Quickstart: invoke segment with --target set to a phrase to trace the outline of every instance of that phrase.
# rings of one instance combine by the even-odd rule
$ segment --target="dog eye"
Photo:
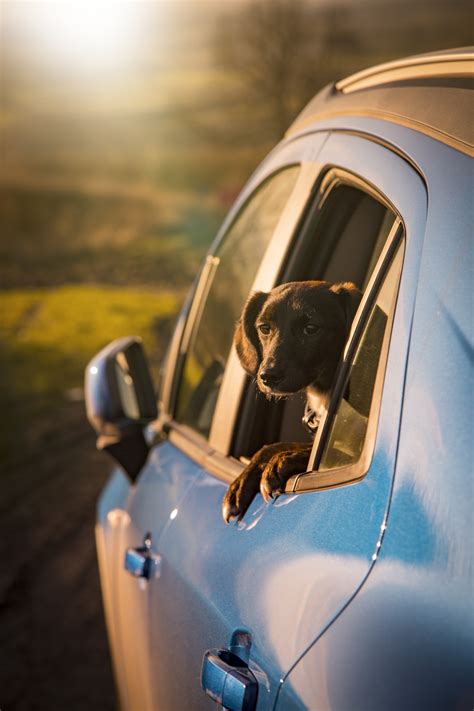
[[[263,335],[267,335],[270,333],[271,329],[271,328],[269,325],[265,324],[260,324],[258,325],[258,329]]]
[[[316,325],[312,324],[307,324],[303,329],[303,333],[306,335],[313,335],[318,331],[318,327]]]

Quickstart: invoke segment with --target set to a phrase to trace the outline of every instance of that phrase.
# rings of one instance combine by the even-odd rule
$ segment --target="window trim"
[[[187,425],[172,421],[169,426],[168,440],[181,451],[225,483],[230,484],[240,474],[244,467],[242,463],[234,458],[221,454],[213,449],[207,440],[200,434]]]
[[[317,209],[321,210],[331,193],[333,189],[341,185],[353,187],[367,194],[393,212],[395,216],[399,216],[399,212],[390,200],[373,185],[356,174],[339,166],[328,166],[327,169],[321,177],[319,186],[319,190],[321,194]]]
[[[296,493],[334,488],[355,483],[364,478],[368,472],[374,455],[387,361],[401,278],[405,248],[405,228],[401,218],[397,217],[369,282],[366,292],[356,314],[344,352],[343,360],[337,374],[333,395],[315,437],[307,471],[295,475],[288,480],[284,493]],[[330,432],[334,417],[342,397],[346,383],[352,367],[352,362],[386,274],[398,249],[402,249],[402,262],[397,279],[394,306],[389,315],[385,331],[377,370],[364,445],[359,459],[352,464],[327,470],[318,469]]]
[[[279,220],[256,275],[250,291],[269,291],[277,283],[282,264],[300,228],[301,219],[304,214],[322,167],[318,161],[307,162],[303,159],[299,162],[300,173]],[[235,433],[235,425],[241,405],[242,395],[245,388],[247,376],[240,363],[234,346],[232,344],[228,357],[221,387],[219,392],[209,437],[209,442],[214,449],[223,455],[230,455]],[[296,163],[294,161],[279,166],[272,175]]]
[[[314,200],[308,204],[296,234],[297,240],[291,246],[286,260],[282,263],[276,283],[283,283],[290,280],[294,280],[294,274],[298,269],[297,265],[300,258],[295,249],[302,246],[309,235],[313,233],[318,224],[322,209],[334,190],[342,186],[353,187],[363,192],[371,197],[393,213],[395,219],[401,219],[400,212],[388,198],[369,181],[362,178],[348,169],[328,163],[318,176],[314,189]],[[376,271],[377,263],[374,267],[374,274]]]
[[[235,202],[214,239],[192,286],[177,322],[166,359],[166,366],[161,391],[159,395],[160,415],[156,430],[164,423],[167,430],[174,424],[180,424],[174,419],[176,414],[179,388],[189,344],[195,329],[195,325],[199,320],[213,281],[213,277],[219,263],[219,258],[216,253],[237,220],[249,203],[266,182],[274,178],[278,173],[293,167],[303,167],[303,161],[295,159],[274,166],[263,174],[260,180],[252,182],[251,186],[247,185],[242,192],[240,198]],[[298,176],[293,191],[298,183],[301,176]],[[201,436],[203,442],[207,443],[207,439]],[[288,199],[288,204],[293,194]]]

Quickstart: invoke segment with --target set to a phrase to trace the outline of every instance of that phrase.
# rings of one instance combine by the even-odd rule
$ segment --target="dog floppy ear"
[[[237,323],[234,338],[236,350],[243,368],[250,375],[255,376],[258,370],[261,360],[261,353],[257,330],[255,325],[257,317],[260,312],[268,294],[263,292],[255,292],[247,301],[244,307],[241,317]]]
[[[351,282],[345,282],[332,285],[333,286],[329,289],[340,297],[340,302],[345,314],[346,322],[346,332],[349,333],[353,320],[362,297],[362,292]]]

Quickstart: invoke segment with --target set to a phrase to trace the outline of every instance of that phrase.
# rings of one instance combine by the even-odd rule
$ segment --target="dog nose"
[[[260,372],[260,378],[264,385],[271,387],[275,387],[283,378],[283,374],[275,369],[265,369]]]

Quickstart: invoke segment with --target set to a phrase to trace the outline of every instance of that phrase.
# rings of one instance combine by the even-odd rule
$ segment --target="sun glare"
[[[133,1],[124,2],[119,0],[63,0],[54,2],[38,2],[30,4],[29,22],[30,36],[34,43],[63,65],[80,67],[108,65],[124,61],[140,41],[142,13],[140,11],[141,2]]]

